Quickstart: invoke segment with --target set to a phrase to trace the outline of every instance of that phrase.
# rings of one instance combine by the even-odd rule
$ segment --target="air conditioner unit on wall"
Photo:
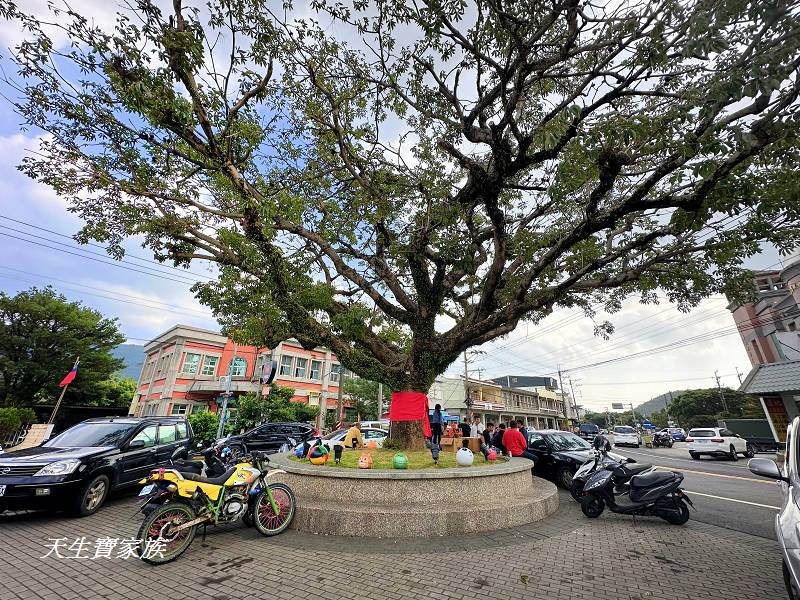
[[[228,381],[228,376],[221,376],[219,377],[218,378],[218,382],[220,382],[224,383]]]

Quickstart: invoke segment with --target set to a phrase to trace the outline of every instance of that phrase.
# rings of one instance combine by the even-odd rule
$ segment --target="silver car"
[[[800,417],[796,417],[787,428],[786,449],[786,461],[782,472],[774,460],[766,458],[752,458],[748,464],[750,471],[757,475],[781,481],[783,496],[783,507],[777,514],[775,522],[776,534],[783,556],[783,577],[790,600],[800,600],[800,528],[800,467],[798,463],[798,455],[800,440]]]

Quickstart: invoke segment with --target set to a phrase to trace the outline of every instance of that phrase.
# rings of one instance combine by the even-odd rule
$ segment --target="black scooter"
[[[600,469],[589,478],[584,487],[581,505],[583,514],[590,518],[598,518],[607,506],[614,513],[648,516],[657,516],[672,524],[679,525],[685,524],[690,517],[689,508],[693,503],[680,487],[684,478],[681,473],[656,471],[632,476],[625,486],[618,488],[615,484],[612,470]]]
[[[605,451],[595,451],[595,457],[583,464],[573,476],[570,492],[575,501],[581,502],[586,482],[600,469],[611,470],[614,483],[615,494],[623,492],[633,476],[645,473],[653,470],[652,464],[638,463],[634,460],[617,455],[612,455]]]
[[[670,433],[666,432],[656,432],[653,437],[653,443],[654,447],[666,447],[670,448],[674,445],[674,441]]]

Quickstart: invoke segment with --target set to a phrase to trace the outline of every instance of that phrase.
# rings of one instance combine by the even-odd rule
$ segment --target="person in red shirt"
[[[537,462],[538,458],[534,453],[528,451],[528,441],[525,437],[519,430],[515,421],[511,421],[510,425],[503,435],[502,444],[511,456],[527,458],[535,463]]]

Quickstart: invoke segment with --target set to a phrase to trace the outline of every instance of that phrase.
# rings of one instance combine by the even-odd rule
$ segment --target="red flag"
[[[76,376],[79,362],[77,360],[75,364],[67,375],[63,379],[59,384],[59,387],[63,387],[70,384],[74,380]]]

